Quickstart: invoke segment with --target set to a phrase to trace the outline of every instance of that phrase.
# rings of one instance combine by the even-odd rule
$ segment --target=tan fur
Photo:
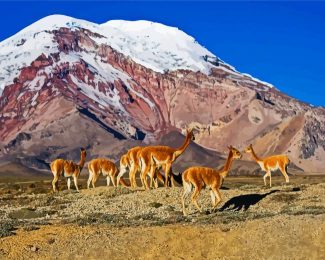
[[[77,191],[79,191],[78,184],[78,178],[83,167],[85,162],[86,155],[86,151],[82,147],[81,152],[80,159],[79,163],[75,163],[72,161],[70,161],[62,159],[57,159],[53,161],[50,165],[50,167],[54,177],[52,182],[53,190],[54,192],[58,191],[58,181],[60,177],[64,174],[65,175],[63,176],[68,178],[67,183],[69,191],[70,189],[70,177],[73,177],[75,186]]]
[[[168,186],[169,175],[172,163],[183,153],[190,143],[191,140],[194,140],[194,136],[192,131],[188,131],[184,142],[182,146],[178,148],[173,148],[166,146],[149,146],[142,149],[139,154],[138,158],[141,164],[141,174],[140,176],[143,187],[148,188],[148,184],[146,178],[148,174],[150,178],[150,187],[152,187],[155,173],[161,168],[165,171],[165,182],[164,184],[166,188]]]
[[[119,186],[119,181],[126,172],[128,168],[129,170],[130,168],[130,162],[128,157],[127,154],[125,154],[121,156],[120,161],[120,171],[117,177],[117,186]],[[131,185],[132,187],[132,182],[130,177],[129,176]]]
[[[287,172],[287,167],[290,162],[290,161],[287,155],[276,155],[267,157],[262,159],[262,158],[257,157],[257,156],[252,146],[252,144],[245,149],[246,154],[247,153],[253,154],[252,155],[253,159],[259,164],[262,170],[266,172],[266,173],[263,178],[265,186],[266,186],[266,178],[269,177],[270,179],[270,188],[271,186],[271,172],[276,170],[279,169],[284,176],[287,183],[289,183],[289,178]]]
[[[143,147],[138,146],[132,148],[125,154],[121,157],[120,162],[120,171],[117,178],[119,180],[126,172],[128,168],[129,170],[129,177],[131,185],[131,187],[137,187],[136,180],[136,175],[140,170],[138,158],[138,155]]]
[[[114,188],[116,185],[116,177],[118,170],[114,162],[104,158],[98,158],[92,160],[88,163],[89,177],[87,183],[87,188],[90,188],[90,183],[92,183],[92,187],[95,188],[95,185],[101,173],[106,177],[108,187],[110,184],[110,180],[112,181]],[[119,181],[123,186],[127,186],[127,185],[123,178],[120,178]]]
[[[203,167],[190,167],[182,174],[184,192],[182,196],[182,201],[183,213],[185,217],[187,214],[185,208],[185,200],[192,190],[194,185],[194,191],[192,195],[192,202],[197,208],[201,213],[202,211],[197,202],[197,199],[199,195],[201,190],[204,186],[208,186],[211,190],[210,192],[211,194],[212,204],[213,208],[216,208],[218,204],[222,201],[220,192],[219,190],[222,184],[223,180],[227,175],[232,163],[233,159],[240,159],[242,155],[238,150],[230,146],[229,149],[229,154],[226,162],[224,166],[221,170],[216,170],[211,168]]]

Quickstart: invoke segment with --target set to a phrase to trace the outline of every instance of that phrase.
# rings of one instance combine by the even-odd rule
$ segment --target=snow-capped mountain
[[[194,38],[176,28],[148,21],[132,21],[115,20],[99,24],[60,15],[53,15],[44,18],[27,27],[13,36],[0,43],[0,134],[3,156],[14,155],[24,158],[29,154],[47,160],[81,145],[88,147],[95,154],[106,154],[109,145],[116,156],[125,148],[118,147],[117,143],[132,139],[143,140],[148,143],[159,138],[171,131],[194,127],[197,132],[197,141],[200,145],[221,152],[230,143],[241,148],[251,142],[257,146],[257,151],[263,155],[281,152],[287,152],[299,168],[317,170],[322,168],[322,161],[325,157],[324,109],[311,107],[285,95],[271,85],[248,74],[238,72],[234,67],[226,63],[196,42]]]
[[[210,65],[202,57],[206,56],[215,61],[216,57],[207,50],[201,46],[191,37],[176,28],[169,27],[161,24],[147,21],[138,21],[132,22],[119,20],[115,20],[99,25],[85,21],[61,15],[54,15],[44,18],[29,26],[0,44],[0,79],[2,82],[2,89],[16,77],[18,76],[21,68],[28,65],[43,53],[48,56],[52,53],[58,52],[58,48],[51,31],[64,27],[74,30],[84,28],[93,32],[101,35],[101,37],[91,37],[98,45],[102,44],[106,44],[118,51],[129,57],[136,62],[155,71],[162,72],[166,70],[187,69],[209,72]],[[93,60],[95,57],[87,57],[83,54],[73,58],[80,59]]]
[[[163,73],[169,71],[183,69],[195,71],[200,71],[208,75],[211,69],[217,64],[222,68],[227,69],[234,74],[239,74],[233,67],[225,63],[205,48],[200,45],[195,39],[177,28],[168,26],[158,23],[147,21],[134,21],[114,20],[101,24],[97,24],[62,15],[51,15],[40,20],[22,30],[15,35],[0,43],[0,79],[2,83],[0,87],[0,94],[5,85],[10,84],[14,78],[18,76],[21,68],[28,65],[42,54],[48,55],[58,52],[58,48],[53,35],[51,32],[60,28],[68,28],[73,31],[82,28],[89,30],[96,35],[89,37],[99,45],[104,44],[110,46],[117,51],[131,58],[133,61],[157,72]],[[94,59],[94,57],[86,57],[85,54],[79,55],[72,58],[83,59]],[[249,78],[258,81],[258,79],[252,77],[248,74],[244,74]],[[266,85],[270,83],[260,82]],[[67,58],[72,62],[71,57]]]

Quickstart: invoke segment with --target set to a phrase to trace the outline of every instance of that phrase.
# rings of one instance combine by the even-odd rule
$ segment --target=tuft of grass
[[[150,207],[158,208],[162,206],[163,206],[163,204],[156,202],[152,202],[148,204]]]
[[[268,218],[274,216],[274,213],[266,212],[254,212],[226,211],[222,211],[224,212],[217,211],[219,212],[209,214],[201,217],[197,218],[198,222],[204,224],[204,223],[213,224],[225,224],[225,225],[238,222],[243,222],[248,220],[252,220],[264,218]]]
[[[0,238],[1,238],[13,235],[16,233],[12,232],[16,229],[13,222],[11,221],[7,221],[3,223],[0,223]]]
[[[98,222],[96,218],[88,216],[85,217],[77,218],[72,221],[72,223],[74,223],[80,226],[85,226],[95,224]]]
[[[57,212],[55,211],[37,211],[36,209],[30,208],[23,208],[9,213],[9,217],[12,219],[32,219],[45,217],[47,214],[51,215]]]
[[[75,219],[71,220],[67,222],[65,220],[64,224],[68,223],[72,223],[76,224],[80,226],[94,225],[101,224],[115,224],[113,225],[127,224],[127,221],[124,216],[120,215],[112,214],[108,214],[97,213],[83,217],[79,217]]]
[[[246,190],[255,189],[259,186],[252,184],[244,184],[244,185],[237,187],[241,190]]]
[[[287,214],[290,215],[318,215],[325,214],[325,207],[321,206],[306,206],[306,207],[301,209],[297,209],[289,207],[284,209],[281,213]]]
[[[109,199],[112,198],[122,195],[124,195],[136,192],[137,191],[126,188],[122,187],[118,187],[113,189],[108,189],[108,190],[104,192],[106,193],[99,194],[102,196]]]
[[[25,231],[32,231],[40,229],[39,228],[39,227],[32,225],[27,225],[29,226],[24,226],[23,229]]]
[[[278,193],[278,194],[273,195],[272,200],[276,201],[277,202],[290,203],[294,201],[298,198],[299,195],[293,194],[282,193]]]

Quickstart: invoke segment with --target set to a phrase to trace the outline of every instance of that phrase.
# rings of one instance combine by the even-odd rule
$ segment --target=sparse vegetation
[[[147,204],[151,207],[158,208],[162,206],[163,204],[155,202],[154,202]]]
[[[83,230],[94,230],[95,234],[101,234],[101,230],[108,230],[101,235],[87,235],[87,231],[81,240],[76,243],[80,244],[96,238],[97,243],[101,243],[103,238],[113,236],[109,230],[123,230],[126,234],[129,230],[142,230],[148,228],[168,228],[177,230],[181,227],[187,227],[191,230],[207,228],[230,235],[240,228],[247,232],[247,236],[251,238],[252,229],[247,230],[245,226],[250,225],[274,223],[275,219],[279,220],[277,223],[284,233],[292,232],[287,225],[287,221],[294,221],[298,220],[302,223],[312,223],[325,217],[323,184],[307,184],[316,182],[309,179],[298,178],[294,185],[277,185],[271,189],[262,185],[260,178],[255,178],[256,182],[248,182],[252,179],[240,177],[226,180],[223,187],[223,201],[217,210],[212,211],[209,190],[203,189],[200,198],[200,203],[206,211],[200,214],[193,205],[189,204],[187,208],[189,216],[183,217],[180,198],[183,188],[161,188],[154,190],[144,190],[140,188],[106,187],[102,186],[94,189],[84,189],[79,193],[64,190],[56,194],[49,194],[50,182],[33,182],[35,186],[30,183],[8,186],[0,190],[0,238],[12,239],[25,233],[35,236],[45,228],[48,230],[44,238],[44,244],[33,243],[29,242],[25,245],[27,252],[41,254],[45,252],[43,248],[62,247],[62,236],[50,227],[57,226],[67,229],[73,226],[73,232]],[[0,256],[6,257],[9,249],[0,247]],[[29,189],[36,189],[43,190],[43,193],[29,193]],[[281,176],[274,176],[274,183],[281,179]],[[28,245],[38,248],[35,252],[29,249]],[[15,189],[22,189],[26,192],[15,193]],[[140,234],[139,240],[143,239]]]
[[[276,194],[273,196],[273,200],[277,202],[286,203],[291,203],[295,201],[297,198],[298,200],[299,194],[294,194],[282,193],[278,193],[280,194]]]
[[[9,236],[14,235],[15,226],[14,222],[10,221],[5,221],[1,223],[0,224],[0,238]]]
[[[291,215],[316,215],[325,214],[325,207],[321,206],[307,206],[305,207],[300,208],[292,207],[288,207],[282,210],[284,211],[280,212],[286,214]]]

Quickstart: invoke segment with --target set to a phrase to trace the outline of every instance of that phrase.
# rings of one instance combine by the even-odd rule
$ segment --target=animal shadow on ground
[[[238,211],[242,210],[243,209],[245,211],[249,209],[249,207],[256,204],[267,196],[271,194],[280,191],[278,190],[274,190],[267,193],[261,194],[252,194],[242,195],[234,197],[229,200],[221,207],[219,211],[231,210]]]

